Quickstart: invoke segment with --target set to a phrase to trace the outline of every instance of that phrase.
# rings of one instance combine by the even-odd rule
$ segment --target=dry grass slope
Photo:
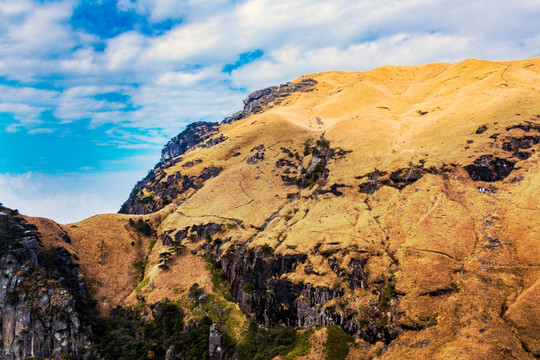
[[[279,106],[222,127],[219,133],[228,139],[210,148],[198,148],[183,155],[181,161],[163,171],[168,175],[180,172],[191,177],[212,166],[224,169],[199,189],[157,213],[140,218],[149,220],[157,234],[148,238],[133,231],[127,222],[140,217],[123,215],[101,215],[61,227],[43,219],[33,219],[45,236],[47,246],[58,243],[58,234],[64,229],[73,241],[64,245],[79,257],[82,270],[94,286],[102,311],[118,304],[135,304],[140,294],[150,303],[164,298],[181,299],[194,281],[212,293],[212,285],[204,261],[190,250],[199,251],[204,239],[196,241],[183,240],[188,250],[172,262],[170,272],[157,269],[158,254],[170,247],[161,243],[162,234],[174,235],[184,229],[206,223],[235,224],[218,237],[230,239],[223,247],[248,243],[250,247],[269,245],[276,254],[308,254],[307,262],[281,277],[293,282],[332,287],[340,281],[326,254],[344,270],[358,258],[366,258],[366,283],[392,278],[398,295],[391,303],[397,315],[389,320],[401,326],[401,334],[390,345],[361,343],[348,358],[419,359],[527,359],[539,354],[540,304],[540,219],[537,199],[540,194],[539,156],[540,128],[540,58],[501,62],[468,60],[455,64],[430,64],[418,66],[385,66],[366,72],[333,72],[305,75],[318,81],[315,91],[288,95]],[[306,188],[286,184],[285,178],[300,178],[313,162],[313,155],[306,151],[306,143],[313,148],[323,135],[335,153],[326,160],[326,173]],[[367,290],[342,284],[349,307],[355,310],[368,306],[377,296]],[[135,272],[131,263],[147,257],[143,286],[133,287]],[[478,171],[483,181],[475,181],[467,170]],[[257,153],[265,155],[255,163],[246,161]],[[291,165],[276,165],[286,159]],[[334,184],[341,194],[331,192]],[[181,166],[194,161],[193,167]]]

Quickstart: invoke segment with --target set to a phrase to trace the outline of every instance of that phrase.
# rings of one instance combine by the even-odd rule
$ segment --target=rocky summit
[[[75,224],[59,225],[48,219],[12,216],[20,235],[18,242],[3,253],[0,264],[3,276],[0,301],[3,323],[3,357],[13,359],[68,354],[74,358],[131,359],[528,359],[540,358],[540,208],[536,199],[540,196],[539,151],[540,145],[540,58],[501,62],[469,60],[454,64],[438,63],[415,66],[384,66],[370,71],[309,74],[290,83],[257,91],[244,100],[244,109],[218,123],[197,122],[189,126],[166,145],[157,166],[137,184],[118,214],[97,215]],[[63,265],[54,272],[50,258],[61,256]],[[96,299],[81,308],[82,298]]]

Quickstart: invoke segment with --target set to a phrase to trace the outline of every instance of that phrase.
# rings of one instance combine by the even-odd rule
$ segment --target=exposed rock
[[[254,164],[260,161],[264,160],[264,152],[256,152],[255,154],[247,158],[246,162],[249,164]]]
[[[288,82],[288,83],[259,90],[252,93],[244,100],[244,109],[231,116],[224,119],[221,123],[230,123],[247,117],[252,114],[256,114],[281,103],[284,98],[295,92],[308,92],[313,91],[317,81],[313,79],[307,78],[295,83]]]
[[[342,196],[343,194],[344,193],[338,190],[339,189],[347,186],[343,184],[332,184],[329,190],[321,190],[320,192],[321,194],[330,193],[336,196]]]
[[[371,195],[372,194],[383,186],[390,186],[400,190],[422,178],[427,173],[436,174],[450,172],[451,167],[444,166],[440,169],[431,168],[427,169],[422,164],[420,165],[396,170],[392,172],[379,171],[375,171],[366,175],[357,178],[363,180],[359,187],[360,192]]]
[[[208,139],[217,133],[218,124],[209,122],[195,122],[188,125],[185,130],[169,141],[162,150],[161,160],[164,161],[174,158],[183,154],[188,150]],[[222,141],[217,140],[214,142],[218,143]]]
[[[218,328],[216,324],[215,323],[210,326],[209,337],[209,356],[212,358],[221,359],[223,358],[223,354],[221,346],[222,335]]]
[[[260,161],[264,160],[265,156],[264,150],[264,144],[260,144],[251,150],[251,153],[255,152],[256,153],[252,155],[247,158],[246,162],[249,164],[255,164]]]
[[[209,148],[214,146],[226,140],[227,138],[221,134],[221,135],[218,136],[210,139],[203,144],[201,146],[205,148]]]
[[[533,130],[537,132],[540,132],[540,125],[536,124],[532,122],[528,121],[528,122],[520,124],[510,126],[505,129],[508,131],[514,129],[518,129],[522,130],[526,132],[531,132],[529,131]]]
[[[2,231],[8,228],[10,224],[21,228],[24,232],[23,236],[13,238],[14,232],[1,232],[2,241],[13,240],[11,247],[0,257],[0,321],[2,325],[2,345],[0,349],[0,358],[8,360],[35,358],[59,358],[63,356],[81,356],[90,344],[88,337],[90,329],[84,325],[77,310],[79,305],[74,299],[74,295],[85,297],[87,293],[84,279],[80,278],[68,252],[64,248],[53,249],[45,254],[39,254],[39,241],[33,230],[26,230],[24,224],[19,217],[7,216],[2,219]],[[72,282],[69,287],[67,281]]]
[[[499,158],[494,157],[491,155],[485,155],[477,159],[473,164],[465,166],[465,168],[472,180],[476,181],[493,182],[499,181],[505,179],[511,173],[514,168],[515,162]]]
[[[175,349],[174,351],[174,346],[171,345],[167,350],[165,356],[165,360],[175,360],[177,359]]]
[[[199,305],[199,306],[203,306],[206,303],[207,299],[207,295],[205,294],[201,294],[203,295],[200,295],[198,299]]]
[[[540,136],[532,136],[514,137],[510,136],[506,138],[506,141],[502,145],[502,149],[505,151],[512,152],[518,160],[525,160],[529,158],[532,154],[532,152],[526,152],[520,150],[529,150],[535,145],[540,144]]]
[[[128,199],[122,206],[119,213],[130,214],[146,214],[158,211],[184,194],[189,192],[190,189],[197,191],[203,186],[206,181],[217,176],[221,173],[222,169],[217,167],[205,167],[198,176],[191,176],[183,175],[179,172],[165,177],[165,173],[160,171],[163,170],[159,167],[148,175],[143,180],[138,183],[132,191]],[[156,173],[160,175],[160,177],[156,177]]]
[[[195,166],[197,164],[202,163],[202,160],[198,159],[191,161],[189,161],[187,162],[182,165],[182,167],[187,168],[189,168]]]
[[[480,126],[476,131],[476,134],[481,134],[485,132],[486,130],[487,132],[487,126],[485,125]]]
[[[331,289],[324,287],[314,287],[310,284],[295,284],[287,280],[281,279],[281,275],[293,272],[299,265],[306,262],[308,256],[303,254],[279,256],[265,255],[265,248],[249,249],[245,245],[220,257],[216,253],[209,252],[205,254],[217,260],[217,265],[222,268],[224,276],[230,283],[233,296],[246,313],[252,313],[259,323],[294,326],[312,326],[339,325],[346,331],[369,342],[383,341],[387,343],[397,336],[399,330],[390,323],[385,325],[380,319],[388,316],[378,308],[382,306],[383,292],[380,285],[374,284],[374,291],[381,295],[381,300],[373,305],[369,313],[358,314],[357,312],[325,306],[332,300],[341,297],[345,294],[339,289]],[[366,286],[364,270],[365,260],[352,260],[349,271],[340,273],[342,280],[350,282],[352,288]],[[308,274],[310,270],[309,263],[307,267]]]

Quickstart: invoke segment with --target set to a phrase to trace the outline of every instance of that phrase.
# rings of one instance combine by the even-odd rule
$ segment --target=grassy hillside
[[[162,163],[135,197],[168,205],[149,215],[99,215],[78,223],[59,226],[43,219],[28,219],[39,227],[49,245],[62,240],[60,233],[67,233],[72,243],[65,246],[76,255],[104,314],[116,305],[145,307],[165,298],[181,303],[187,311],[195,311],[189,300],[190,287],[196,282],[220,309],[230,309],[222,327],[239,342],[247,332],[249,318],[266,325],[337,325],[356,338],[356,346],[350,345],[349,358],[424,359],[532,358],[540,355],[540,314],[536,305],[540,300],[540,248],[538,244],[540,179],[538,157],[540,138],[540,58],[502,62],[468,60],[454,64],[430,64],[418,66],[384,66],[367,72],[333,72],[310,74],[297,80],[314,79],[317,83],[312,91],[291,93],[273,100],[246,118],[219,127],[212,146],[196,146],[179,157]],[[163,202],[159,194],[170,188],[177,189]],[[314,346],[317,357],[328,352]],[[145,234],[144,223],[152,229]]]

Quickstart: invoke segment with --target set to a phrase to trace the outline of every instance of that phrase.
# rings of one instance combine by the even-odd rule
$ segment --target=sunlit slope
[[[194,186],[176,193],[170,204],[158,212],[146,216],[103,215],[63,227],[72,239],[72,246],[89,278],[97,279],[97,292],[108,308],[116,304],[152,303],[162,298],[183,299],[194,281],[212,293],[212,285],[201,254],[214,260],[218,266],[240,266],[232,260],[253,251],[268,262],[272,259],[297,259],[291,269],[284,265],[272,277],[301,288],[331,289],[337,295],[310,305],[313,310],[350,321],[341,325],[359,338],[359,348],[351,352],[352,358],[425,359],[531,358],[540,355],[538,304],[540,300],[540,232],[538,152],[540,144],[540,58],[503,62],[469,60],[454,64],[430,64],[419,66],[384,66],[367,72],[329,72],[304,76],[318,81],[313,91],[292,94],[244,119],[220,126],[218,135],[227,138],[213,146],[198,146],[156,169],[152,182],[153,189],[167,189],[181,178],[197,179]],[[247,293],[244,287],[250,269],[245,274],[229,275],[234,298],[247,313],[260,320],[252,303],[272,294],[266,287]],[[170,250],[174,239],[187,249],[172,260],[168,272],[159,268],[159,253]],[[155,233],[146,238],[131,227],[128,220],[148,220]],[[296,322],[302,315],[299,303],[307,300],[304,292],[292,302],[277,304],[282,311],[298,306]],[[143,258],[148,260],[140,279],[136,277],[132,263]],[[136,195],[144,198],[154,194],[149,186]],[[202,178],[211,169],[213,175]]]

